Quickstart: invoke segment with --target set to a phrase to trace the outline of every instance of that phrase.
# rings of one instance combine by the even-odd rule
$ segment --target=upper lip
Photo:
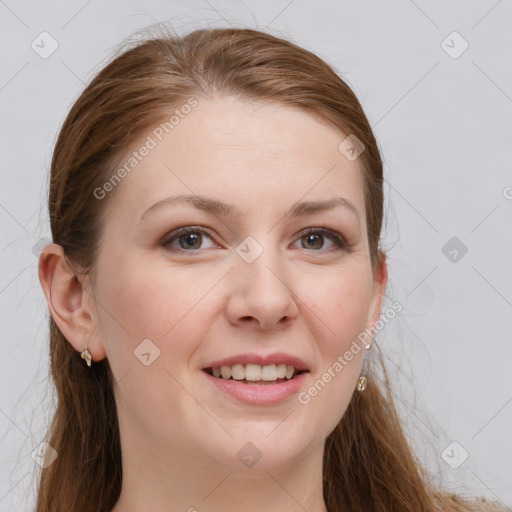
[[[294,366],[295,369],[299,371],[309,371],[309,369],[305,362],[299,358],[299,357],[284,353],[276,353],[264,355],[255,353],[247,353],[232,356],[222,359],[213,361],[205,366],[203,369],[210,368],[219,368],[222,366],[232,366],[235,364],[244,364],[253,363],[263,366],[275,364],[285,364]]]

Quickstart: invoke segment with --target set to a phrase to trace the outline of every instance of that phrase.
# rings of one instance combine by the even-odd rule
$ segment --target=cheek
[[[331,356],[344,352],[350,344],[366,327],[368,312],[371,302],[372,283],[367,274],[360,268],[354,266],[329,273],[315,279],[303,278],[297,295],[304,300],[306,306],[304,315],[309,310],[314,314],[311,318],[318,327],[316,334],[320,334],[317,343],[322,345],[322,350]]]
[[[324,418],[323,424],[314,428],[320,429],[327,436],[342,417],[348,406],[361,370],[361,362],[366,350],[358,337],[367,327],[366,323],[372,295],[372,280],[362,267],[353,266],[314,282],[314,286],[310,286],[306,304],[315,314],[309,316],[310,324],[319,358],[322,362],[309,388],[299,398],[300,404],[307,404],[306,408],[314,412],[313,416]],[[307,287],[304,287],[304,296],[306,296]]]
[[[199,342],[207,333],[207,324],[204,320],[205,297],[212,286],[211,279],[199,279],[194,271],[187,272],[180,269],[163,273],[158,271],[146,272],[141,271],[141,265],[131,265],[125,262],[114,268],[106,269],[104,274],[116,275],[115,279],[99,281],[106,283],[100,291],[99,300],[104,307],[99,308],[101,335],[113,363],[121,370],[139,362],[134,356],[142,342],[149,339],[158,348],[153,348],[156,354],[155,365],[185,371],[188,360]],[[130,271],[131,267],[136,267],[138,271]],[[146,345],[151,348],[151,344],[146,341]]]
[[[208,333],[209,322],[205,321],[205,301],[201,300],[212,286],[211,280],[205,279],[202,283],[187,272],[154,272],[130,271],[127,265],[119,265],[114,274],[116,279],[102,280],[105,284],[97,297],[104,307],[99,309],[101,336],[107,348],[107,356],[116,380],[120,382],[117,392],[120,407],[127,413],[150,419],[168,426],[172,423],[167,415],[172,410],[176,416],[184,416],[187,410],[198,406],[191,395],[183,391],[181,383],[189,368],[191,356]],[[179,434],[179,426],[174,424],[175,432],[169,427],[168,433]],[[144,362],[144,354],[149,354],[146,358],[147,366]]]

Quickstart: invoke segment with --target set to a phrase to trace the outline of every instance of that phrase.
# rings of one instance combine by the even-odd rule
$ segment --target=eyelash
[[[339,233],[325,228],[309,228],[301,233],[298,239],[314,234],[320,234],[329,238],[334,242],[335,246],[334,248],[325,250],[313,250],[307,252],[322,253],[335,252],[339,251],[352,252],[352,244],[348,243]],[[196,250],[190,250],[173,248],[169,248],[171,243],[180,237],[180,236],[192,233],[198,233],[205,234],[214,241],[212,236],[208,231],[203,228],[190,226],[191,227],[180,228],[170,233],[173,235],[161,244],[170,252],[179,253],[200,253],[205,250],[198,249]]]

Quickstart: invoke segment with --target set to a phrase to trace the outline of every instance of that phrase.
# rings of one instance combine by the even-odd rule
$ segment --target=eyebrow
[[[154,212],[162,207],[177,203],[187,203],[199,210],[222,216],[239,216],[233,204],[229,203],[225,203],[205,196],[195,195],[176,195],[165,198],[159,201],[144,211],[139,220],[143,220],[147,214]],[[337,207],[342,207],[353,214],[360,224],[360,217],[357,208],[349,201],[342,197],[337,197],[329,200],[321,201],[305,201],[294,204],[286,214],[288,217],[295,217],[304,216],[333,209]]]

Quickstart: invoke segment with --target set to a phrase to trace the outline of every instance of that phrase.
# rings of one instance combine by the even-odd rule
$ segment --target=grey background
[[[331,63],[357,94],[374,129],[385,161],[387,219],[383,239],[390,271],[389,302],[400,301],[405,310],[376,337],[397,383],[396,395],[411,441],[435,478],[457,493],[485,495],[512,506],[512,388],[511,365],[512,300],[511,245],[512,195],[511,149],[512,131],[512,0],[434,2],[406,0],[353,2],[328,0],[230,1],[165,1],[161,0],[16,2],[0,0],[0,106],[1,116],[0,269],[0,305],[2,333],[0,424],[0,512],[33,509],[35,483],[32,453],[42,440],[53,408],[47,392],[48,347],[46,302],[37,277],[37,253],[41,239],[50,238],[46,209],[47,172],[57,132],[75,98],[109,57],[112,48],[135,30],[159,21],[170,21],[180,33],[207,26],[256,27],[293,40]],[[46,30],[60,45],[54,53],[44,60],[30,45]],[[455,236],[459,247],[444,246]],[[460,55],[465,40],[469,47]]]

